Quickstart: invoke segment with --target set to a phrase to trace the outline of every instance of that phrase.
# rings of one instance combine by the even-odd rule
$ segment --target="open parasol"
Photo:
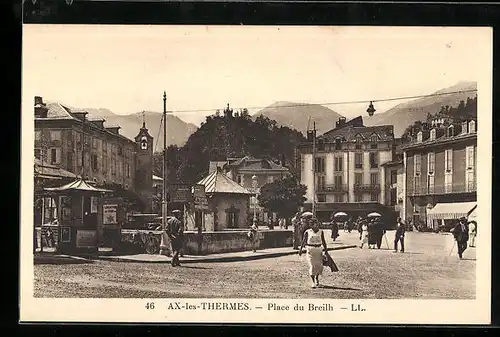
[[[301,217],[311,217],[315,215],[311,212],[309,211],[308,211],[307,211],[303,213],[302,212]]]
[[[338,212],[334,214],[334,217],[339,217],[346,216],[348,215],[344,212]]]
[[[366,216],[369,217],[381,217],[381,214],[380,214],[376,212],[371,212],[373,213],[370,213]]]

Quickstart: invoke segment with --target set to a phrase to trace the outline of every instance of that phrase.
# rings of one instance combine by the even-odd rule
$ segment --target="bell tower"
[[[143,122],[142,127],[135,138],[136,148],[136,158],[135,187],[135,191],[141,195],[141,198],[146,207],[145,212],[151,211],[151,198],[153,194],[153,182],[152,178],[153,172],[153,138],[149,133],[146,127],[145,115],[143,111]]]

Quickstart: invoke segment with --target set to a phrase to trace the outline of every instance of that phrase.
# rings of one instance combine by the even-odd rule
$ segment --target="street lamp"
[[[254,210],[253,215],[253,222],[255,223],[257,220],[256,214],[257,200],[257,190],[258,184],[257,177],[258,176],[254,175],[252,177],[252,185],[255,193],[255,197],[253,206]]]

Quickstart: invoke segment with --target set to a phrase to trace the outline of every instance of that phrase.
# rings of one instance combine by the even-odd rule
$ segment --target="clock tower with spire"
[[[153,182],[152,178],[153,174],[153,138],[149,133],[146,127],[145,115],[143,111],[143,122],[142,127],[135,138],[136,148],[136,161],[135,184],[135,191],[139,193],[146,207],[145,212],[151,211],[153,190]]]

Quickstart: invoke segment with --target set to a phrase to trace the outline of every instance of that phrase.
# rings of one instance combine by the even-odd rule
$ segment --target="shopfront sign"
[[[117,224],[117,213],[118,205],[116,204],[106,204],[108,205],[103,205],[103,224],[106,225]]]
[[[97,231],[95,230],[77,230],[76,237],[76,247],[79,248],[95,248],[96,246]]]

